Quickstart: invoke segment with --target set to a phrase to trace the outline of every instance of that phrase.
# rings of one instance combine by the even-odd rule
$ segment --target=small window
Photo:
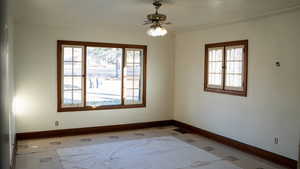
[[[146,57],[147,47],[142,45],[113,44],[105,43],[82,42],[66,41],[58,41],[58,111],[72,111],[95,110],[107,109],[128,108],[145,107],[146,103],[146,92],[145,88],[146,80]]]
[[[224,43],[209,44],[205,45],[205,80],[204,89],[205,91],[221,93],[230,94],[234,95],[247,96],[247,83],[248,49],[248,39],[243,41],[223,42]]]

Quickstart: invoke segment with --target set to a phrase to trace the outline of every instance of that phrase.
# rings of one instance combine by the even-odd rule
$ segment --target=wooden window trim
[[[58,40],[57,43],[57,112],[83,111],[96,110],[118,109],[141,108],[146,107],[146,82],[147,76],[146,78],[147,72],[147,46],[145,45],[121,44],[111,43],[87,42],[79,41],[72,41]],[[87,60],[86,51],[87,47],[103,47],[118,48],[122,48],[123,53],[122,58],[122,75],[121,79],[122,81],[121,88],[122,86],[121,93],[121,105],[97,106],[99,107],[86,106],[86,75],[87,71],[86,64],[86,58]],[[61,86],[62,80],[62,49],[63,45],[79,46],[83,46],[84,68],[84,94],[83,107],[63,107],[62,92],[62,84]],[[124,104],[123,93],[124,82],[123,71],[125,59],[125,48],[139,49],[143,49],[143,73],[142,104],[136,104],[126,105]]]
[[[248,40],[241,40],[239,41],[235,41],[216,43],[210,44],[206,44],[205,47],[205,52],[204,79],[204,91],[211,92],[226,94],[233,95],[242,96],[246,97],[247,95],[248,72]],[[225,69],[226,59],[226,47],[235,46],[239,46],[242,45],[244,46],[244,52],[243,71],[243,90],[241,91],[235,90],[231,90],[225,89],[225,84],[226,74]],[[208,87],[208,61],[209,49],[212,48],[216,48],[218,47],[223,47],[223,58],[223,75],[222,79],[223,87],[222,89]]]

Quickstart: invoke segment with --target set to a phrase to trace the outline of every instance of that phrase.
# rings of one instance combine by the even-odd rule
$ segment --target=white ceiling
[[[44,24],[53,25],[85,25],[98,26],[106,24],[107,25],[119,25],[136,27],[141,26],[146,15],[147,14],[153,12],[152,0],[16,0],[16,23]],[[168,14],[168,20],[174,24],[170,27],[175,30],[180,29],[212,25],[221,24],[245,20],[275,13],[300,7],[300,0],[167,0],[167,2],[161,9],[161,13]]]

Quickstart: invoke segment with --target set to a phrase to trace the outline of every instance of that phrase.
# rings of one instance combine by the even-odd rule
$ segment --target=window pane
[[[208,77],[208,83],[209,85],[220,86],[222,85],[222,74],[209,74]]]
[[[82,48],[73,48],[73,61],[81,61],[82,59],[82,55],[83,57],[82,52]]]
[[[82,102],[82,91],[80,90],[76,90],[74,91],[73,92],[73,104],[81,104]]]
[[[140,79],[135,79],[134,82],[134,88],[140,88]]]
[[[81,62],[73,62],[73,75],[82,75],[83,73],[82,65]]]
[[[235,47],[229,47],[231,48],[227,48],[227,61],[239,61],[243,60],[243,48],[241,47],[233,48]]]
[[[73,86],[72,88],[72,77],[64,77],[64,90],[72,90]]]
[[[73,89],[79,90],[77,89],[82,89],[82,77],[73,77]]]
[[[127,88],[126,93],[125,95],[127,99],[131,99],[132,100],[134,95],[133,94],[134,89],[132,88]]]
[[[140,90],[138,89],[134,89],[134,100],[135,102],[139,102],[141,99]]]
[[[141,51],[135,51],[134,62],[136,63],[140,63]]]
[[[71,105],[73,103],[72,98],[72,91],[64,91],[64,96],[63,94],[64,98],[63,103],[65,105]]]
[[[63,57],[64,55],[64,61],[72,61],[72,48],[70,47],[64,47],[64,51],[62,52],[64,52]]]
[[[136,82],[132,79],[127,78],[127,79],[124,80],[124,84],[126,87],[127,88],[134,88],[134,82]]]
[[[209,52],[209,61],[222,61],[223,59],[223,48],[216,48],[214,49],[210,49]]]
[[[240,75],[227,75],[226,78],[226,87],[235,87],[239,88],[242,87],[242,76]]]
[[[227,62],[226,65],[227,63],[226,73],[233,74],[231,73],[236,74],[241,74],[243,72],[242,67],[242,62]]]
[[[141,68],[140,64],[135,64],[134,67],[133,73],[136,78],[136,76],[139,77],[141,72],[140,68]]]
[[[220,62],[209,62],[209,67],[208,65],[209,73],[222,73],[222,64],[224,63]]]
[[[137,49],[126,49],[126,60],[132,61],[132,62],[127,62],[125,66],[126,67],[124,73],[124,84],[125,100],[125,104],[141,104],[142,102],[142,85],[141,83],[143,78],[142,75],[142,70],[141,69],[143,65],[142,64],[142,51]],[[134,54],[133,62],[132,59],[131,60],[132,54]]]
[[[72,71],[73,72],[72,68],[73,66],[72,67],[72,62],[64,62],[64,75],[68,75],[69,76],[73,75]]]
[[[132,51],[127,51],[127,55],[126,59],[127,57],[126,62],[129,63],[133,63],[134,57],[134,52]]]
[[[87,90],[87,105],[92,106],[115,105],[121,104],[121,88],[122,84],[121,82],[122,76],[121,78],[122,71],[121,67],[122,63],[122,48],[111,48],[91,47],[87,47],[87,84],[86,88]]]

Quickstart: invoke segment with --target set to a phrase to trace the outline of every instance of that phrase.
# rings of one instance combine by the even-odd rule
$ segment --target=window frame
[[[248,40],[240,40],[238,41],[233,41],[217,43],[205,44],[205,51],[204,72],[204,91],[209,92],[219,93],[246,97],[247,95],[248,72]],[[242,86],[243,90],[234,90],[226,89],[226,61],[227,55],[226,48],[230,47],[234,47],[235,46],[244,46],[243,55],[244,53],[243,63],[242,82]],[[211,49],[212,48],[223,48],[223,54],[222,71],[223,69],[222,76],[222,88],[215,88],[209,87],[208,82],[208,78],[209,70],[208,72],[209,58],[209,49]]]
[[[146,107],[146,96],[147,62],[147,46],[145,45],[122,44],[112,43],[93,42],[74,41],[58,40],[57,43],[57,112],[82,111],[97,110],[118,109],[139,108]],[[86,105],[86,94],[87,62],[87,47],[93,47],[122,48],[122,65],[121,88],[121,105],[111,105],[99,106],[95,107]],[[62,62],[63,52],[63,46],[83,46],[83,57],[84,59],[82,63],[84,71],[82,76],[84,80],[82,85],[84,86],[83,93],[83,107],[64,107],[62,96],[63,86],[62,88],[63,77],[62,73],[63,73],[62,67],[63,61]],[[142,71],[143,79],[143,88],[141,89],[142,95],[142,104],[137,104],[125,105],[123,96],[124,92],[124,72],[123,74],[125,63],[126,49],[141,49],[143,52],[143,73]]]

